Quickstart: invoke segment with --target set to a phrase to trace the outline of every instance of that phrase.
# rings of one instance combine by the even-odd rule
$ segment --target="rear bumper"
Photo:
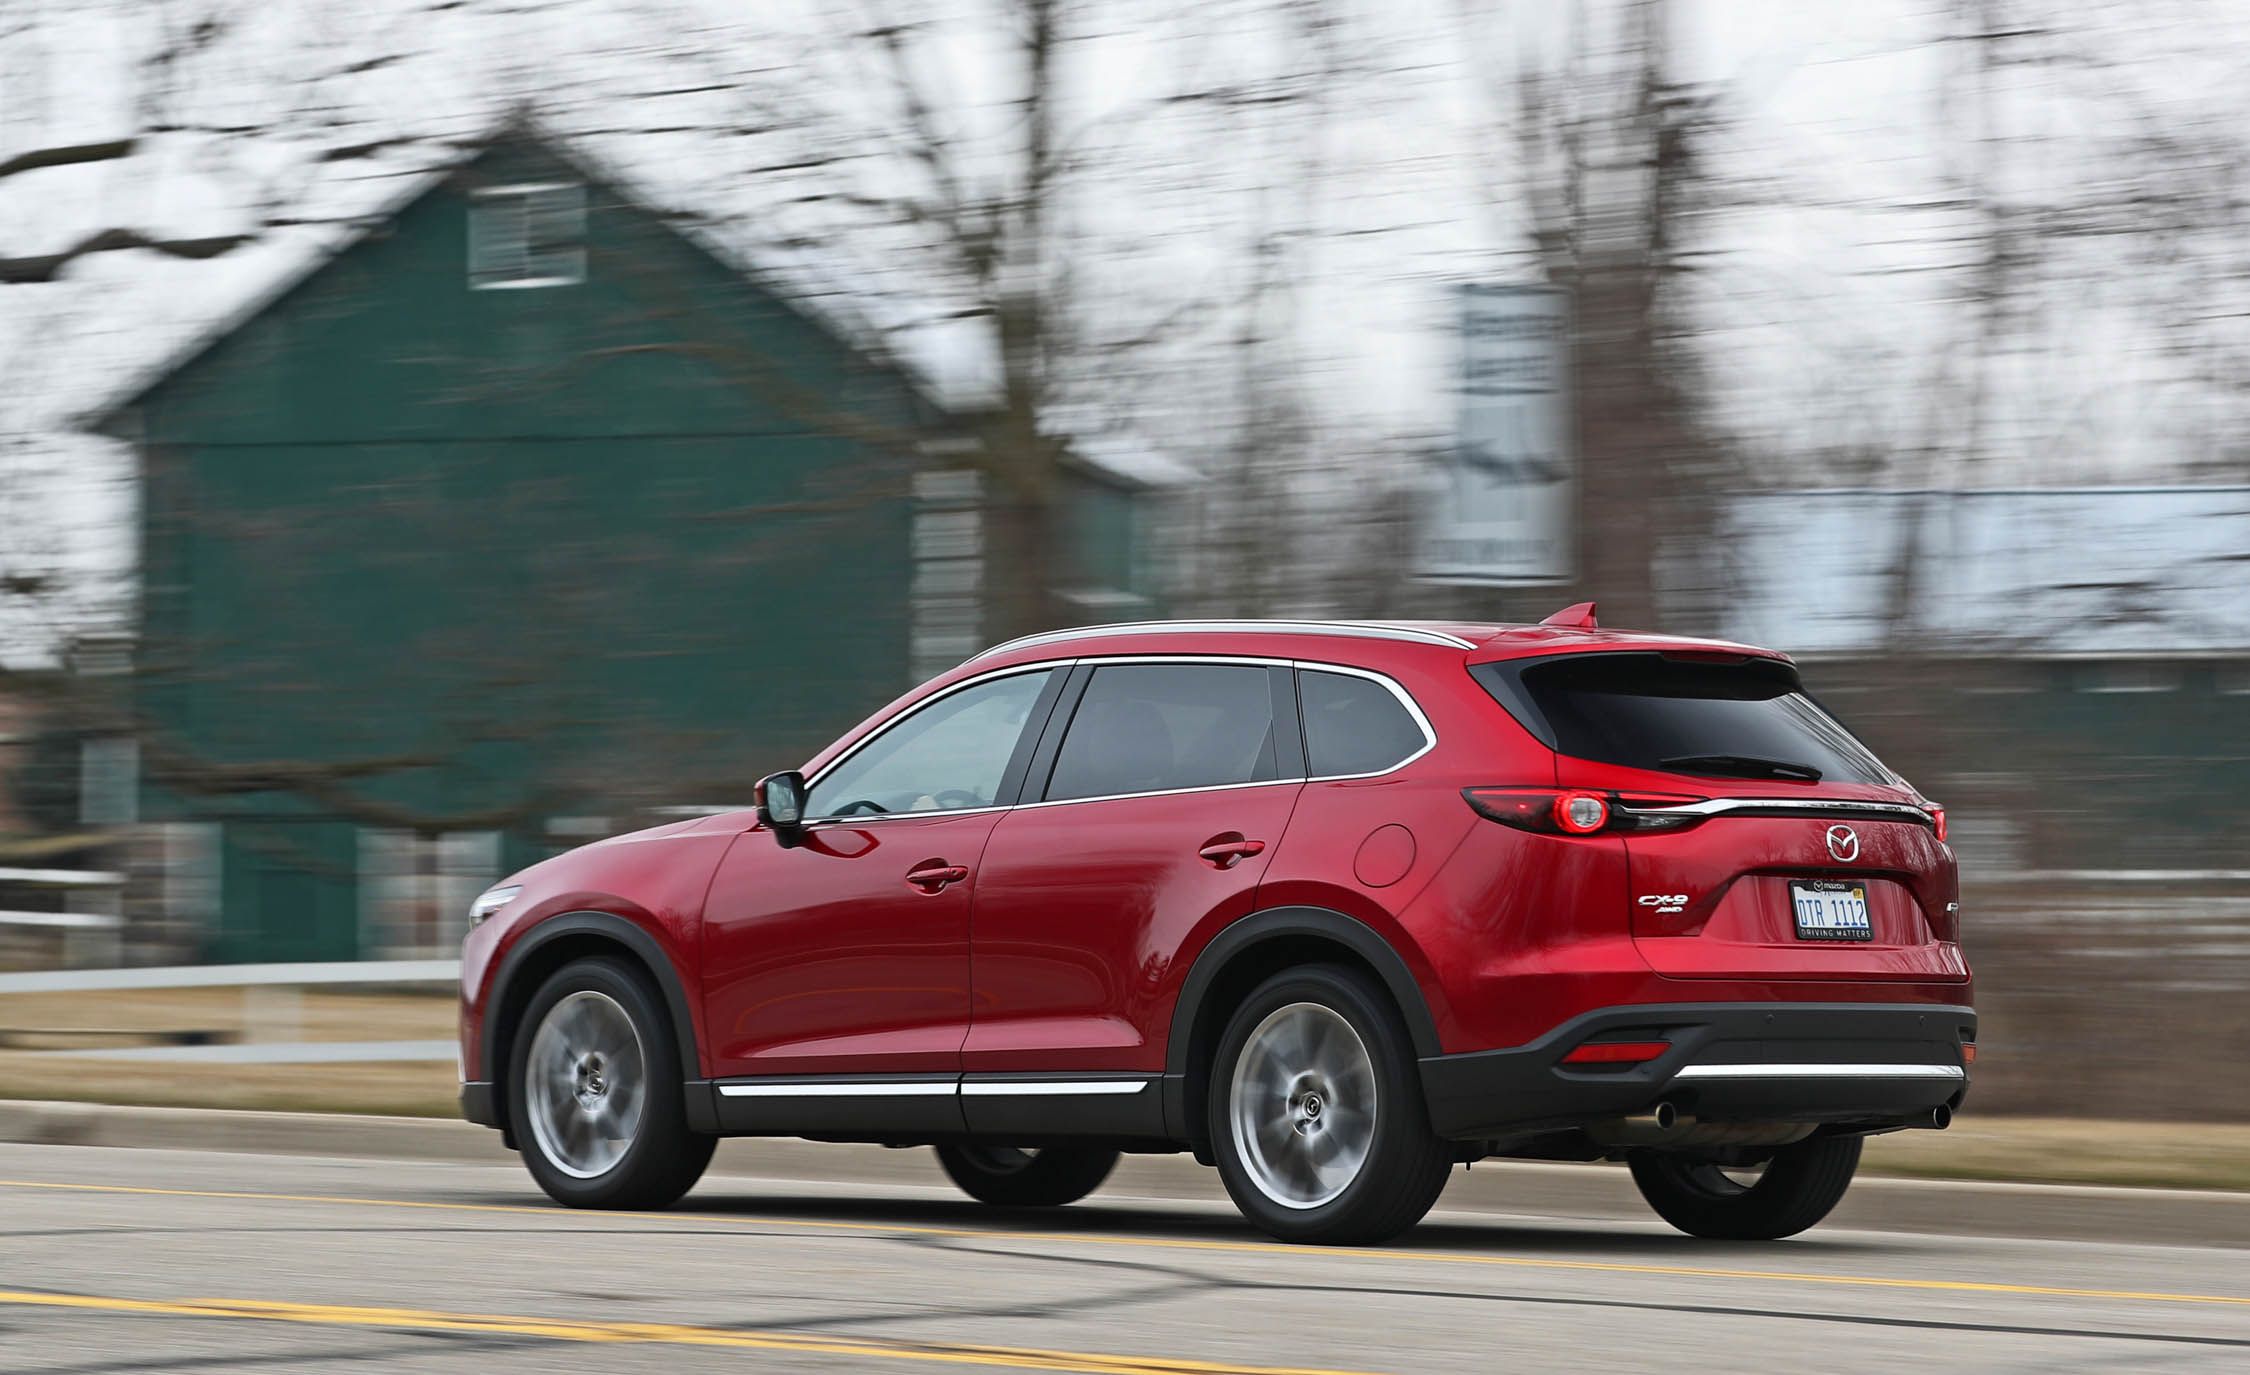
[[[1419,1062],[1432,1125],[1445,1138],[1472,1140],[1589,1124],[1641,1113],[1669,1100],[1680,1112],[1705,1121],[1778,1121],[1881,1124],[1910,1122],[1942,1105],[1957,1106],[1968,1088],[1962,1045],[1975,1040],[1976,1014],[1967,1007],[1928,1004],[1738,1003],[1615,1006],[1579,1016],[1528,1045],[1502,1050],[1429,1057]],[[1655,1060],[1635,1066],[1563,1065],[1562,1056],[1589,1039],[1666,1040],[1671,1048]]]

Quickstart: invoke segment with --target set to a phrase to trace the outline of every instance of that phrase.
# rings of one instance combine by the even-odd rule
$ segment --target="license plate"
[[[1871,941],[1873,936],[1864,883],[1845,881],[1792,881],[1790,887],[1798,939],[1826,941]]]

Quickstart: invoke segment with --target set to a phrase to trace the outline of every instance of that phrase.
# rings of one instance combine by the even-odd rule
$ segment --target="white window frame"
[[[2178,692],[2182,686],[2182,671],[2178,664],[2157,660],[2120,659],[2092,661],[2081,666],[2078,690],[2087,694],[2116,695]],[[2117,678],[2105,681],[2103,676],[2119,670]]]
[[[580,284],[586,278],[586,211],[584,184],[559,181],[511,184],[473,189],[467,220],[467,260],[470,288],[474,290],[530,289]],[[570,216],[575,226],[574,241],[568,247],[546,249],[538,255],[542,266],[551,269],[534,274],[530,227],[531,201],[536,196],[566,194],[572,197],[567,207],[556,207]],[[500,275],[507,270],[495,263],[503,255],[496,236],[504,226],[519,239],[510,247],[517,264],[514,275]],[[503,226],[504,203],[514,210],[514,223]]]

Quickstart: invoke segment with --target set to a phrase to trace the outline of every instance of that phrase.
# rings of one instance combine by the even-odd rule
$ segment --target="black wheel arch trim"
[[[1338,911],[1310,906],[1268,908],[1241,918],[1221,930],[1195,958],[1172,1013],[1163,1086],[1166,1127],[1175,1139],[1191,1141],[1188,1093],[1193,1033],[1204,1002],[1221,973],[1241,955],[1264,942],[1295,937],[1317,937],[1344,946],[1374,970],[1400,1010],[1418,1058],[1442,1054],[1435,1022],[1420,986],[1397,949],[1372,927]]]
[[[700,1080],[698,1048],[690,1005],[678,971],[652,935],[633,922],[610,913],[586,910],[561,914],[542,920],[513,944],[497,970],[485,1003],[487,1009],[481,1036],[482,1067],[486,1080],[495,1086],[494,1099],[504,1100],[507,1070],[499,1061],[503,1021],[499,1014],[530,956],[559,939],[580,935],[597,935],[628,948],[652,973],[673,1025],[683,1083]],[[505,1106],[496,1101],[492,1111],[505,1121]]]

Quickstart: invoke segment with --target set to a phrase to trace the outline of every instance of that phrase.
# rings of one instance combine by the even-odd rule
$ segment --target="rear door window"
[[[1045,797],[1048,801],[1112,796],[1269,781],[1279,777],[1271,680],[1265,667],[1241,665],[1151,664],[1102,666],[1093,672],[1061,743]]]
[[[1473,674],[1552,748],[1568,756],[1644,769],[1701,776],[1897,785],[1901,782],[1848,730],[1803,692],[1793,666],[1771,660],[1717,661],[1644,653],[1562,655],[1529,663],[1504,662],[1475,665]]]
[[[1420,721],[1387,685],[1371,678],[1329,671],[1301,670],[1297,679],[1310,774],[1317,779],[1377,774],[1390,770],[1423,750],[1430,741]]]

